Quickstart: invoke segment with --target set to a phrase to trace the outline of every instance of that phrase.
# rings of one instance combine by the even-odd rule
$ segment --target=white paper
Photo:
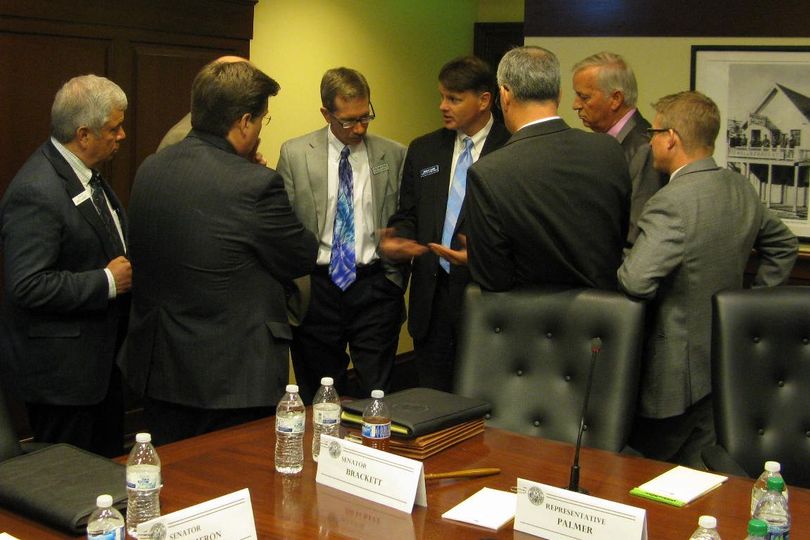
[[[20,540],[15,537],[14,537],[7,533],[3,532],[4,533],[0,533],[0,540]]]
[[[646,511],[643,509],[519,478],[518,485],[517,505],[514,526],[514,530],[528,533],[549,540],[647,540]]]
[[[639,490],[656,495],[681,502],[688,503],[720,485],[727,480],[726,476],[718,475],[681,466],[677,466],[638,487]]]
[[[138,525],[137,530],[139,540],[179,538],[215,538],[219,540],[257,540],[254,518],[250,499],[249,490],[246,488],[241,490],[179,511],[164,515]]]
[[[516,494],[485,487],[443,514],[443,518],[459,521],[497,530],[514,518],[516,509]]]
[[[421,462],[353,443],[334,437],[322,435],[316,482],[398,510],[410,513],[413,509],[413,505],[427,506],[423,467]]]

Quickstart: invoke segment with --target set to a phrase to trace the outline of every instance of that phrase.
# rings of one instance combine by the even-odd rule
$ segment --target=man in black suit
[[[121,377],[114,360],[125,335],[132,267],[126,257],[127,222],[121,204],[109,185],[100,176],[97,169],[113,157],[125,135],[122,125],[128,100],[119,86],[105,78],[87,75],[70,79],[56,94],[51,112],[51,138],[35,151],[12,181],[0,204],[0,234],[5,264],[5,293],[0,330],[3,371],[26,405],[35,440],[45,442],[66,442],[110,457],[123,452],[123,407]]]
[[[464,153],[466,139],[471,139],[470,164],[482,156],[500,147],[510,136],[503,124],[495,120],[491,112],[497,87],[493,72],[485,62],[474,56],[455,58],[443,66],[439,74],[440,106],[444,127],[415,139],[409,146],[403,174],[398,212],[388,221],[389,228],[381,242],[381,250],[387,258],[398,261],[413,261],[409,308],[409,330],[414,340],[419,385],[448,391],[452,389],[457,339],[464,290],[469,281],[469,274],[466,264],[466,225],[463,208],[466,178],[466,169],[462,172],[458,164]],[[460,184],[459,215],[453,215],[453,204],[448,202],[457,176]]]
[[[632,182],[632,193],[627,243],[630,248],[639,234],[637,222],[643,208],[649,198],[667,183],[667,177],[654,169],[647,130],[651,125],[642,116],[636,107],[638,92],[637,82],[632,69],[619,54],[608,52],[601,52],[583,59],[573,67],[573,88],[575,93],[573,107],[585,126],[598,133],[606,133],[616,138],[622,146],[627,161]]]
[[[539,47],[521,47],[510,50],[500,62],[497,73],[501,103],[506,126],[513,135],[501,149],[479,160],[469,171],[467,202],[469,263],[472,279],[484,289],[498,291],[542,285],[615,289],[617,285],[615,273],[620,263],[627,228],[631,183],[621,146],[609,135],[586,133],[569,127],[557,114],[560,97],[560,79],[559,62],[553,53]]]
[[[293,279],[313,269],[318,242],[294,216],[279,173],[252,162],[263,123],[268,119],[268,99],[277,93],[279,84],[247,62],[211,62],[196,76],[192,90],[192,131],[185,139],[147,158],[137,172],[130,201],[132,258],[134,267],[133,306],[124,373],[135,390],[145,395],[145,421],[158,445],[272,414],[289,378],[288,355],[291,332],[287,317],[285,297]]]

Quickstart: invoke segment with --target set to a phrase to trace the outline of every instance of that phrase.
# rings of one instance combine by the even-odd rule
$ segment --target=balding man
[[[638,93],[636,80],[633,70],[620,55],[609,52],[603,52],[587,57],[573,67],[573,88],[575,93],[573,105],[584,125],[595,132],[609,134],[618,140],[624,151],[632,181],[632,193],[627,244],[632,245],[638,235],[637,221],[646,201],[666,183],[666,177],[653,168],[649,145],[649,137],[645,130],[651,126],[642,116],[636,107]]]

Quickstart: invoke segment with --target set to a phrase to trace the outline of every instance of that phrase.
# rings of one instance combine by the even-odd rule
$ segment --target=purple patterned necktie
[[[350,150],[346,145],[341,152],[339,164],[339,178],[338,193],[329,272],[332,280],[340,289],[345,291],[356,279],[355,229],[354,224],[353,193],[353,182],[352,169],[348,159]]]

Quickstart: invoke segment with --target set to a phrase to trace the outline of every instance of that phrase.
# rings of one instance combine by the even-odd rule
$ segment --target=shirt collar
[[[516,132],[521,130],[524,128],[529,126],[546,122],[560,119],[561,117],[557,115],[554,116],[546,117],[529,122],[520,127]]]
[[[615,138],[617,138],[620,132],[636,111],[636,108],[632,108],[615,124],[609,129],[607,133]]]
[[[339,156],[345,146],[349,146],[350,150],[350,156],[363,152],[365,149],[365,142],[364,140],[357,144],[352,146],[350,145],[346,145],[337,138],[332,131],[330,126],[326,126],[328,146]]]
[[[486,139],[494,123],[494,117],[491,113],[487,123],[478,132],[471,136],[465,134],[462,130],[457,130],[456,143],[457,148],[464,149],[464,139],[468,138],[468,137],[472,139],[473,147],[479,149]]]
[[[84,187],[87,188],[88,185],[92,177],[93,171],[83,163],[81,159],[56,139],[51,136],[50,141],[57,150],[66,160]]]

